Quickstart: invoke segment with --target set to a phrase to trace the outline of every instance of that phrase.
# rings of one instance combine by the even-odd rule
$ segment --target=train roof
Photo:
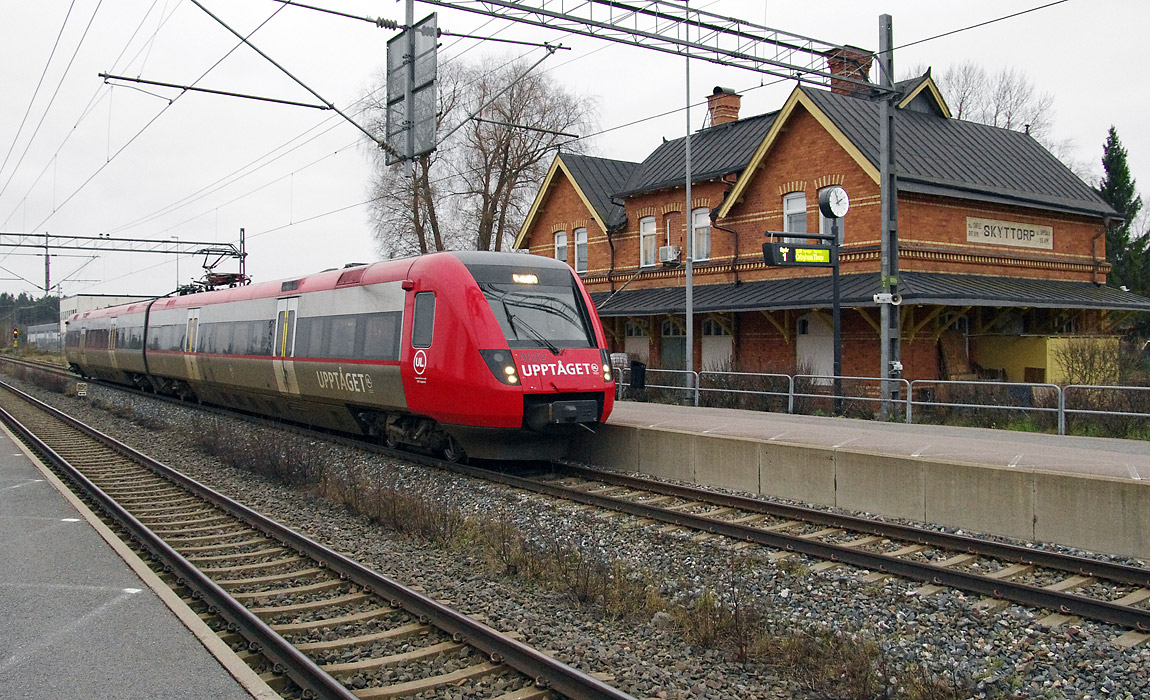
[[[81,313],[73,318],[97,318],[144,312],[151,303],[155,309],[189,308],[206,305],[256,299],[281,297],[346,287],[383,283],[407,279],[412,268],[441,265],[445,258],[454,258],[466,267],[530,265],[537,268],[567,268],[566,263],[547,257],[522,253],[478,251],[446,251],[407,258],[335,268],[299,277],[256,283],[244,286],[170,297],[158,297],[153,301],[138,302]]]

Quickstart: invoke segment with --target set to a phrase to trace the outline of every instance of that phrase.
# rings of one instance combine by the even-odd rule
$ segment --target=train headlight
[[[495,378],[505,385],[518,385],[520,381],[513,357],[508,350],[497,349],[495,350],[480,350],[481,355]]]
[[[612,367],[609,361],[608,350],[600,348],[601,358],[602,374],[604,382],[609,383],[613,381]]]

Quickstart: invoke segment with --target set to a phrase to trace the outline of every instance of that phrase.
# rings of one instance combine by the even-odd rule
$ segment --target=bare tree
[[[501,250],[508,248],[523,219],[537,185],[545,173],[550,152],[561,146],[570,151],[581,151],[581,144],[563,133],[584,133],[592,127],[593,103],[570,94],[539,73],[526,73],[526,64],[521,61],[497,65],[492,61],[471,65],[452,63],[440,67],[438,91],[437,133],[443,134],[459,127],[435,152],[417,160],[409,178],[401,165],[385,166],[383,153],[376,154],[376,166],[371,185],[373,224],[381,255],[393,257],[450,249]],[[378,130],[382,133],[383,105],[370,104]]]
[[[1055,139],[1052,134],[1054,118],[1054,97],[1052,93],[1039,91],[1024,72],[1011,68],[1004,68],[993,75],[973,60],[949,67],[935,79],[952,114],[955,118],[1028,133],[1081,178],[1088,179],[1091,168],[1089,164],[1073,158],[1074,144],[1072,139]],[[917,65],[909,76],[921,75],[926,69]]]

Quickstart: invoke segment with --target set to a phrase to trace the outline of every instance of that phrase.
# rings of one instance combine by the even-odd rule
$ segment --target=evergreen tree
[[[1137,194],[1135,181],[1131,176],[1127,160],[1127,152],[1121,144],[1115,128],[1111,125],[1103,151],[1102,163],[1105,173],[1099,187],[1100,196],[1123,217],[1123,221],[1111,225],[1106,234],[1106,247],[1107,257],[1113,266],[1107,281],[1113,286],[1126,287],[1131,291],[1144,295],[1150,295],[1150,273],[1147,269],[1150,259],[1147,250],[1147,237],[1132,229],[1142,205],[1141,197]]]

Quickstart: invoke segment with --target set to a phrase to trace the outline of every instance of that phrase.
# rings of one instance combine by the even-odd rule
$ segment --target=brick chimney
[[[857,47],[847,46],[840,49],[835,49],[827,53],[828,72],[832,73],[831,84],[831,92],[838,94],[845,94],[849,95],[866,93],[867,88],[841,79],[839,77],[869,82],[869,70],[875,57],[871,52]]]
[[[713,91],[712,95],[708,96],[708,107],[712,126],[738,121],[741,102],[741,98],[732,89],[716,86]]]

